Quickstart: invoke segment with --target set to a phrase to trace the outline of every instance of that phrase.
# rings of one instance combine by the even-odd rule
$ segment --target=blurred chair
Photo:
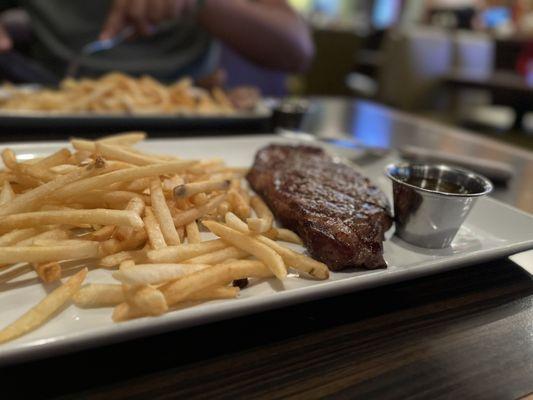
[[[384,61],[379,76],[379,98],[386,103],[406,110],[422,110],[430,108],[438,108],[443,100],[436,91],[440,82],[441,77],[451,70],[453,63],[453,45],[452,40],[448,32],[440,29],[424,27],[412,27],[404,31],[392,31],[385,40],[383,51]]]
[[[492,101],[491,95],[487,90],[464,89],[457,92],[454,106],[457,116],[462,124],[479,128],[500,131],[508,130],[512,126],[515,116],[514,111],[508,107],[491,105]],[[489,79],[494,72],[495,54],[495,43],[491,36],[485,33],[466,31],[457,31],[453,36],[454,48],[454,73],[465,75],[474,79]]]

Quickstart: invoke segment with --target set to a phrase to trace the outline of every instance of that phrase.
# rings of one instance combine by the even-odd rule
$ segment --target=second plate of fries
[[[153,129],[190,127],[195,129],[229,125],[248,124],[270,118],[272,112],[263,103],[256,92],[250,89],[251,101],[247,102],[247,109],[241,109],[236,107],[223,89],[216,87],[210,90],[203,89],[195,86],[190,78],[184,78],[171,84],[164,84],[148,76],[136,78],[119,73],[111,73],[96,79],[66,79],[57,89],[34,86],[21,86],[5,85],[0,88],[0,120],[3,126],[26,128],[38,127],[73,128],[77,126],[106,129],[120,128],[125,129]]]
[[[266,144],[284,139],[274,136],[233,139],[210,139],[147,141],[143,132],[131,132],[95,140],[73,139],[67,144],[16,145],[2,147],[1,154],[4,167],[0,172],[0,364],[78,349],[156,332],[180,328],[418,276],[474,261],[479,257],[500,256],[533,246],[533,242],[519,239],[533,227],[533,220],[491,200],[482,201],[459,237],[461,247],[453,254],[424,254],[406,249],[391,241],[385,242],[385,256],[390,267],[384,270],[330,273],[325,265],[307,256],[298,235],[277,224],[265,203],[248,188],[244,176],[257,150]],[[514,226],[513,232],[487,235],[491,228],[481,214],[496,206]],[[482,247],[474,251],[469,247],[471,235]]]

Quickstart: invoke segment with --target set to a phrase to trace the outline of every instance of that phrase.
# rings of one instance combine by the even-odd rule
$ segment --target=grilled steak
[[[299,234],[312,256],[328,265],[331,270],[339,270],[350,267],[380,268],[386,266],[383,256],[382,244],[385,232],[391,227],[392,221],[389,204],[384,194],[365,177],[351,167],[343,163],[337,162],[320,148],[307,146],[278,145],[274,144],[261,149],[256,155],[254,164],[247,178],[252,187],[266,202],[283,225]]]

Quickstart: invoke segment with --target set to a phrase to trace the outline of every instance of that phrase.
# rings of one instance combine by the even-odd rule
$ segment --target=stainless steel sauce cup
[[[392,181],[396,234],[402,239],[414,245],[427,248],[443,248],[448,247],[478,198],[491,192],[494,188],[488,179],[471,171],[443,165],[399,163],[386,166],[386,174]],[[408,182],[415,182],[425,180],[442,183],[444,187],[456,185],[464,190],[458,193],[441,190],[438,184],[436,190],[426,189]]]

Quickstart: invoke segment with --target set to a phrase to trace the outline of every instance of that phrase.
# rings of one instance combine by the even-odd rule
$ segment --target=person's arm
[[[251,60],[266,67],[292,71],[302,71],[308,67],[314,55],[314,47],[307,26],[285,0],[259,0],[255,1],[241,0],[206,0],[205,4],[198,14],[198,21],[208,31]]]
[[[11,50],[13,44],[11,38],[9,34],[0,21],[0,53]],[[18,2],[13,0],[0,0],[0,13],[5,11],[18,5]]]
[[[197,11],[198,23],[216,37],[223,41],[246,57],[266,67],[290,71],[300,71],[305,69],[311,61],[314,53],[314,47],[306,25],[288,4],[286,0],[158,0],[115,0],[101,34],[100,38],[111,38],[127,25],[134,26],[140,35],[150,34],[150,27],[164,21]]]

